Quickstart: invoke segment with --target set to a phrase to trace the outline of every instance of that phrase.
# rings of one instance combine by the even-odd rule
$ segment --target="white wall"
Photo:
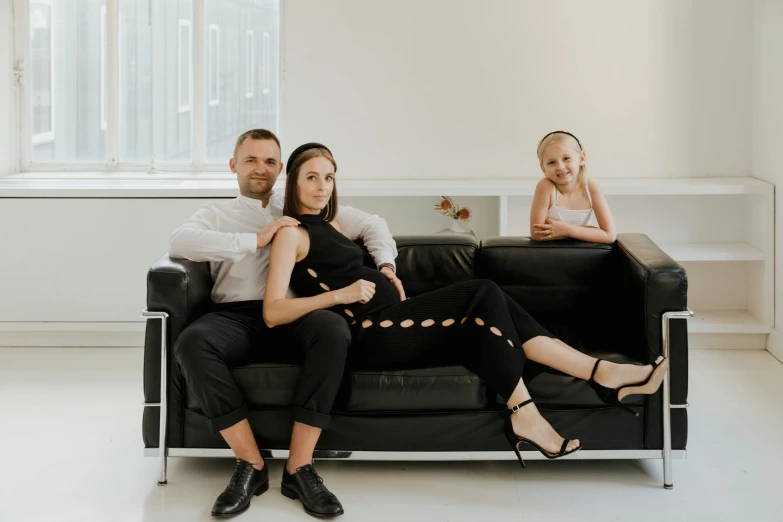
[[[750,173],[752,2],[741,0],[545,0],[533,1],[507,0],[397,0],[393,2],[293,0],[286,2],[284,26],[285,72],[282,129],[285,153],[307,140],[323,141],[335,151],[343,176],[383,178],[453,178],[539,176],[534,146],[546,132],[564,127],[583,140],[594,175],[616,177],[746,175]]]
[[[12,89],[13,81],[13,44],[12,0],[0,0],[0,175],[9,174],[12,170],[11,137],[13,121],[12,112],[13,93]]]
[[[558,127],[570,130],[580,137],[589,153],[592,172],[600,176],[662,176],[749,175],[751,168],[751,124],[753,3],[746,0],[540,0],[536,1],[410,0],[371,3],[364,0],[286,0],[284,12],[284,76],[281,130],[286,154],[303,141],[320,140],[334,149],[345,177],[410,178],[539,177],[534,147],[543,134]],[[0,0],[0,175],[11,171],[10,139],[11,135],[12,0]]]
[[[780,30],[783,25],[783,3],[778,0],[755,0],[753,55],[753,99],[752,160],[753,172],[755,176],[775,184],[778,189],[783,186],[783,171],[780,152],[783,139],[783,70],[783,35]],[[777,189],[776,202],[775,242],[776,246],[776,291],[775,322],[778,330],[770,336],[769,350],[783,360],[783,308],[783,233],[783,194]]]
[[[751,136],[773,134],[780,126],[766,108],[776,106],[780,83],[759,90],[753,57],[771,71],[777,66],[774,23],[761,18],[778,9],[776,1],[754,4],[745,0],[541,0],[537,1],[401,0],[386,2],[359,0],[286,0],[285,5],[282,134],[285,154],[304,141],[321,140],[335,150],[342,176],[384,178],[539,177],[534,145],[545,132],[561,127],[579,134],[589,153],[591,173],[597,176],[721,176],[757,174],[775,176],[773,144],[751,149]],[[28,257],[4,257],[0,267],[0,338],[4,322],[135,322],[144,303],[144,277],[149,266],[165,250],[168,233],[201,203],[197,200],[0,200],[0,245],[12,252],[24,252]],[[9,171],[10,108],[10,0],[0,0],[0,174]],[[445,227],[431,209],[434,199],[402,210],[391,203],[364,205],[370,198],[348,201],[388,217],[394,233],[406,233],[413,226],[423,234]],[[475,228],[483,237],[498,224],[485,198],[464,199],[478,210]],[[764,24],[770,49],[762,48],[752,29]]]

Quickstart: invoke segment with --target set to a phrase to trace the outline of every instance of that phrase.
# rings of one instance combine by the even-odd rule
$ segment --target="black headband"
[[[569,132],[560,130],[559,131],[555,131],[551,132],[546,135],[541,139],[537,148],[538,149],[546,138],[554,134],[565,134],[571,137],[576,141],[579,146],[581,150],[583,150],[582,146],[578,139],[578,138]]]
[[[286,165],[286,174],[290,173],[291,166],[297,157],[306,151],[312,149],[317,148],[321,148],[327,150],[331,155],[331,151],[325,146],[319,143],[311,142],[302,145],[296,148],[291,154]]]

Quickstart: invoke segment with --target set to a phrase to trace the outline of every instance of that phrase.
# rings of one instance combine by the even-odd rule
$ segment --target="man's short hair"
[[[234,151],[234,157],[236,160],[237,150],[246,139],[261,140],[272,140],[281,148],[279,139],[277,137],[273,132],[265,129],[253,129],[243,133],[237,139]]]

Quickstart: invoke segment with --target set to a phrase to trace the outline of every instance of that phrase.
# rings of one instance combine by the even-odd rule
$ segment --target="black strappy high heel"
[[[659,388],[668,369],[669,362],[668,358],[665,358],[659,363],[652,361],[653,370],[648,378],[644,381],[622,386],[616,389],[604,387],[595,381],[595,376],[598,366],[602,359],[598,359],[595,364],[588,382],[600,399],[608,405],[620,408],[636,416],[640,414],[622,403],[622,399],[630,395],[641,394],[649,395],[655,393]]]
[[[571,439],[565,439],[558,453],[553,454],[543,449],[535,442],[529,439],[520,436],[514,433],[511,418],[512,414],[528,404],[533,402],[533,398],[526,401],[510,409],[510,413],[505,424],[505,432],[507,439],[512,446],[519,461],[522,467],[526,467],[520,453],[519,445],[523,443],[527,443],[535,448],[548,459],[557,459],[573,453],[581,449],[581,444],[576,448],[570,451],[565,451]]]

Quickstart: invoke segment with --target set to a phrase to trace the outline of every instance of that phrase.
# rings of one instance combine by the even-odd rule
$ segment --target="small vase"
[[[452,219],[452,222],[449,228],[440,231],[438,234],[455,234],[468,235],[472,236],[476,239],[476,234],[470,229],[464,221],[457,219]]]

